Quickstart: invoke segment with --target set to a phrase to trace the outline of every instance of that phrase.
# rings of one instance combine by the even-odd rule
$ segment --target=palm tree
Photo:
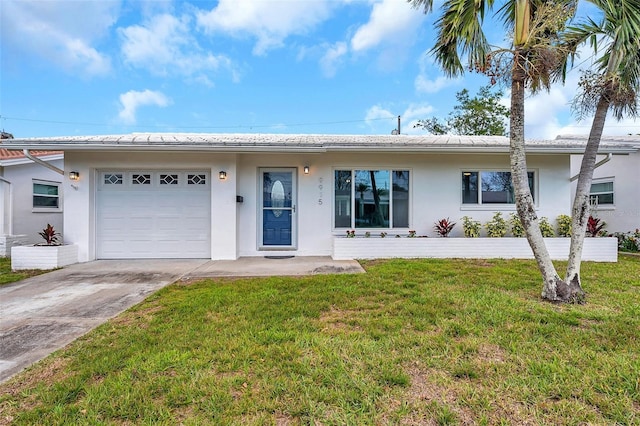
[[[581,165],[572,212],[572,226],[570,251],[567,269],[566,280],[580,282],[580,265],[584,239],[589,215],[589,196],[597,154],[607,114],[611,109],[615,118],[619,120],[626,115],[637,116],[637,97],[640,87],[640,42],[638,38],[640,31],[640,2],[636,0],[587,0],[602,11],[603,16],[600,23],[588,18],[578,25],[569,27],[565,35],[565,41],[573,57],[578,46],[590,40],[597,55],[599,46],[598,41],[605,41],[603,52],[596,62],[598,73],[589,72],[584,74],[580,85],[584,92],[577,98],[577,108],[580,116],[595,112],[590,132]]]
[[[566,282],[560,278],[552,262],[541,233],[528,181],[524,141],[524,99],[526,87],[531,90],[548,89],[552,83],[563,78],[566,56],[560,48],[558,35],[564,30],[566,23],[574,14],[577,0],[552,1],[548,0],[506,0],[497,11],[507,28],[513,29],[513,45],[511,49],[492,51],[483,32],[484,15],[493,10],[495,0],[445,0],[442,7],[442,14],[435,23],[438,33],[435,45],[430,51],[448,76],[457,76],[465,72],[460,58],[466,56],[468,68],[490,75],[493,80],[501,76],[508,76],[511,85],[510,146],[511,171],[516,197],[516,208],[544,281],[542,297],[554,301],[579,301],[585,296],[579,282]],[[422,7],[425,13],[432,12],[433,0],[408,0],[416,7]]]

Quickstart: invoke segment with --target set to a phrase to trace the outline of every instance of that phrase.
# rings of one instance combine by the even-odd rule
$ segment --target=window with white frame
[[[593,182],[590,189],[590,201],[592,205],[614,205],[614,183],[612,179],[607,181],[603,181]]]
[[[54,210],[60,210],[60,183],[56,182],[33,180],[33,209]]]
[[[334,227],[339,228],[404,228],[409,227],[409,186],[410,172],[406,170],[379,169],[375,170],[334,170]]]
[[[515,204],[515,193],[512,182],[510,171],[462,171],[462,204],[467,205],[496,204]],[[535,173],[529,170],[528,175],[528,180],[532,195],[535,200]]]

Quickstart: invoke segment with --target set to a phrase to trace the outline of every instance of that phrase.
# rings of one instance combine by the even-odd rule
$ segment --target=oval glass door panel
[[[275,217],[280,217],[283,212],[281,209],[285,204],[285,193],[283,184],[280,180],[276,180],[273,185],[271,191],[271,206],[274,208],[273,213]]]

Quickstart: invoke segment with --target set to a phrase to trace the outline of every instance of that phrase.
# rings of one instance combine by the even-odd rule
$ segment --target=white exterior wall
[[[240,256],[288,255],[308,256],[315,255],[330,256],[333,251],[333,235],[344,235],[344,229],[333,229],[333,175],[335,169],[397,169],[410,170],[410,227],[388,230],[390,236],[396,233],[406,234],[411,228],[421,235],[434,236],[433,225],[436,220],[448,217],[458,223],[451,236],[462,236],[461,216],[467,215],[484,223],[492,217],[495,211],[503,211],[505,218],[516,206],[461,206],[461,171],[466,170],[509,170],[509,155],[428,154],[308,153],[295,154],[281,153],[237,154],[203,153],[145,153],[75,152],[66,152],[66,171],[75,170],[80,172],[80,180],[72,184],[65,176],[65,242],[79,244],[79,262],[96,259],[95,210],[95,182],[97,170],[157,169],[162,170],[207,169],[211,174],[212,259],[234,259]],[[258,207],[259,168],[276,168],[297,168],[297,204],[293,219],[297,227],[296,250],[259,251]],[[547,216],[553,224],[558,214],[569,214],[570,208],[569,155],[535,155],[528,158],[530,170],[535,170],[537,179],[536,202],[540,216]],[[218,180],[218,172],[226,170],[227,180]],[[311,172],[305,176],[302,168],[307,164]],[[243,197],[243,203],[236,203],[236,194]]]
[[[4,234],[19,235],[26,235],[26,243],[37,243],[43,239],[37,234],[44,229],[49,222],[58,232],[63,233],[63,214],[64,192],[61,187],[60,200],[60,209],[56,211],[38,211],[33,209],[33,179],[50,182],[59,183],[63,181],[63,176],[43,166],[30,162],[22,164],[4,165],[2,175],[10,184],[2,183],[5,191],[10,192],[11,228],[5,227]],[[63,159],[49,161],[49,163],[61,169],[65,168]],[[7,220],[7,214],[2,216]]]
[[[294,255],[330,255],[332,251],[332,235],[344,235],[345,229],[333,229],[333,171],[337,169],[410,169],[410,228],[388,230],[389,235],[408,233],[409,229],[416,230],[418,235],[435,236],[433,225],[435,221],[447,217],[458,223],[450,236],[463,236],[461,217],[467,215],[485,224],[496,211],[501,211],[506,219],[516,206],[492,205],[477,206],[461,205],[461,171],[466,170],[509,170],[509,155],[417,154],[368,154],[334,153],[329,154],[277,154],[241,155],[239,194],[244,196],[244,203],[240,207],[239,256],[261,256],[269,253],[257,250],[258,233],[256,216],[258,211],[257,198],[258,177],[257,172],[259,167],[298,167],[298,208],[295,219],[298,224],[298,248]],[[539,216],[546,216],[554,226],[556,217],[561,214],[569,214],[570,208],[569,155],[544,156],[540,155],[528,158],[529,169],[536,171],[537,187],[536,200]],[[306,165],[310,166],[310,175],[304,175],[302,168]],[[273,254],[293,254],[285,251]]]
[[[631,232],[640,227],[640,152],[627,155],[613,155],[610,161],[595,169],[593,177],[595,183],[600,179],[614,181],[614,205],[601,205],[591,214],[606,222],[605,229],[609,232]],[[571,163],[572,176],[579,173],[582,156],[572,156]],[[575,194],[576,182],[572,183],[572,201]],[[606,157],[598,156],[597,162]]]

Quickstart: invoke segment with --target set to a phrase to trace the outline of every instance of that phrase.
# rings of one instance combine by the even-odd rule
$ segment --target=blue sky
[[[398,114],[402,117],[402,133],[424,132],[411,127],[416,120],[433,116],[445,118],[455,104],[455,93],[466,87],[473,95],[488,79],[475,73],[456,80],[447,79],[427,53],[434,41],[433,16],[426,16],[403,0],[235,0],[201,1],[1,0],[0,5],[1,32],[0,127],[18,137],[107,134],[148,132],[388,134],[396,127]],[[567,84],[527,100],[526,138],[553,138],[559,134],[587,134],[591,121],[576,123],[570,114],[569,103],[576,90],[578,71],[570,72]],[[640,126],[629,120],[619,124],[611,120],[604,134],[638,133]],[[499,43],[503,33],[498,25],[493,36]]]

